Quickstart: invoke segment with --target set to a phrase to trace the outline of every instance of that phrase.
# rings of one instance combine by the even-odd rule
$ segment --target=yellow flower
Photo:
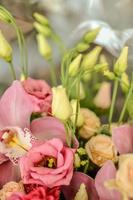
[[[74,124],[75,123],[76,113],[77,101],[78,100],[75,99],[71,100],[71,104],[73,111],[71,116],[71,120],[73,123]],[[80,105],[78,105],[78,111],[77,124],[75,124],[79,127],[83,125],[84,119],[82,114],[80,110]]]
[[[83,125],[82,126],[79,130],[79,134],[82,138],[87,139],[88,139],[92,136],[93,136],[100,126],[100,121],[98,117],[97,117],[95,113],[90,110],[86,108],[81,108],[81,114],[83,115],[84,121]]]
[[[110,107],[111,101],[111,84],[108,82],[103,82],[101,85],[99,90],[94,99],[94,104],[98,107],[103,108],[101,109],[106,109]]]
[[[80,186],[79,191],[77,192],[75,197],[74,200],[89,200],[87,192],[86,187],[84,183],[83,182]]]
[[[86,151],[88,155],[92,162],[101,167],[102,166],[103,166],[106,161],[109,160],[116,161],[117,159],[117,152],[111,138],[109,136],[103,135],[97,135],[95,136],[94,136],[87,142],[85,147],[86,149]]]
[[[8,62],[11,62],[12,58],[12,49],[8,42],[7,41],[4,37],[1,31],[0,32],[0,58],[1,58]]]
[[[56,117],[61,120],[65,121],[66,120],[71,116],[72,112],[72,108],[66,93],[66,89],[62,86],[57,86],[59,87],[53,87],[52,90],[53,94],[52,107],[52,115]]]

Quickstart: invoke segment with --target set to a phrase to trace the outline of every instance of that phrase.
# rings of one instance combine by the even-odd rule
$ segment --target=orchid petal
[[[89,199],[92,200],[97,200],[99,199],[97,193],[96,188],[95,190],[94,180],[90,177],[83,173],[79,172],[74,172],[73,177],[69,186],[63,186],[63,192],[66,200],[73,200],[80,187],[80,186],[83,182],[85,184]]]
[[[67,138],[67,134],[64,126],[62,122],[57,119],[53,117],[44,117],[36,119],[31,122],[31,131],[34,135],[35,136],[39,139],[42,140],[49,140],[54,138],[58,138],[62,140],[64,144],[65,142],[66,144]],[[76,136],[73,141],[74,144],[74,148],[77,148],[78,146],[78,142],[76,138]]]
[[[2,128],[6,126],[18,126],[22,128],[29,127],[31,114],[34,109],[33,106],[34,108],[33,102],[32,104],[28,96],[19,81],[14,81],[12,85],[8,88],[2,96],[0,100],[0,128]]]
[[[113,128],[112,133],[112,138],[117,150],[120,154],[132,153],[133,151],[133,126],[131,126],[127,124],[117,127]]]
[[[0,187],[1,187],[6,183],[10,181],[18,181],[20,178],[20,173],[18,169],[18,166],[17,165],[13,165],[12,162],[8,161],[4,162],[4,163],[0,165]]]
[[[112,200],[116,199],[119,200],[121,199],[120,196],[119,192],[115,191],[117,190],[113,190],[106,188],[107,187],[103,184],[107,181],[111,179],[114,179],[116,175],[116,169],[112,161],[108,160],[110,161],[107,161],[104,165],[98,172],[95,179],[95,186],[97,191],[100,198],[100,200]]]

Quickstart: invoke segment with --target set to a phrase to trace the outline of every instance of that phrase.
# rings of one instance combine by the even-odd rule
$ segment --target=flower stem
[[[122,121],[124,117],[126,111],[127,105],[129,99],[131,94],[132,94],[133,88],[133,77],[132,75],[131,85],[125,100],[121,113],[119,119],[118,123],[120,124]]]
[[[109,128],[112,122],[112,120],[114,109],[116,98],[118,87],[119,80],[117,79],[115,79],[113,91],[113,94],[111,104],[109,115]],[[104,98],[104,97],[103,96],[103,98]]]
[[[57,85],[57,79],[54,65],[53,60],[54,59],[50,59],[49,61],[50,67],[50,72],[52,85],[55,86]]]
[[[15,79],[16,81],[16,75],[14,67],[12,62],[9,62],[9,64],[10,70],[14,81]]]

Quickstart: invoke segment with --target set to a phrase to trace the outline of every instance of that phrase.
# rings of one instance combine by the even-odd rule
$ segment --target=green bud
[[[36,12],[33,14],[34,17],[40,24],[45,25],[49,25],[49,23],[48,19],[44,16]]]
[[[42,34],[38,34],[37,37],[38,48],[41,55],[47,60],[49,60],[52,56],[52,50],[50,46],[45,38]]]
[[[84,42],[79,42],[81,43],[77,44],[76,49],[79,53],[81,53],[89,49],[90,45],[89,45]]]
[[[40,33],[46,37],[50,37],[51,35],[51,29],[49,27],[45,26],[42,25],[37,22],[34,22],[33,25],[37,32]]]
[[[104,64],[104,69],[102,70],[108,70],[109,66],[109,64],[105,56],[106,55],[101,54],[103,55],[100,55],[99,62],[100,64]],[[105,68],[105,66],[106,66],[106,67]]]
[[[1,31],[0,32],[0,58],[4,59],[6,62],[11,62],[12,58],[12,49],[10,45],[7,41],[3,35]]]
[[[114,72],[119,76],[121,76],[123,72],[125,72],[127,68],[127,63],[128,51],[128,47],[124,47],[121,52],[119,57],[116,62],[114,66]]]
[[[77,151],[79,154],[79,155],[83,156],[81,155],[86,155],[86,150],[83,148],[81,147],[77,149]]]
[[[115,78],[115,74],[114,73],[109,71],[110,70],[105,70],[103,73],[105,77],[106,77],[110,80],[114,80]]]
[[[88,82],[91,78],[91,73],[87,71],[85,71],[82,77],[82,79],[84,82]]]
[[[89,43],[88,44],[93,42],[96,38],[100,31],[100,30],[99,26],[98,28],[96,28],[86,33],[84,37],[85,42]]]
[[[127,74],[125,73],[123,73],[121,77],[120,85],[123,91],[123,92],[127,93],[129,91],[130,85],[129,79]]]
[[[97,45],[94,49],[84,56],[83,60],[81,64],[81,67],[85,70],[91,69],[96,63],[98,59],[98,57],[102,49],[102,47],[98,46]]]
[[[101,71],[102,72],[106,70],[107,70],[108,63],[107,65],[107,63],[103,63],[99,64],[96,64],[94,67],[94,71],[99,72]]]
[[[71,63],[69,66],[69,75],[73,77],[74,76],[78,73],[81,61],[82,57],[82,54],[79,54]]]
[[[80,163],[81,161],[79,156],[76,152],[75,154],[74,161],[74,166],[75,168],[79,168],[80,167]]]

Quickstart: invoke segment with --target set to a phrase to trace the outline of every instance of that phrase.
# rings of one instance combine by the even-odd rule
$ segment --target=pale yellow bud
[[[81,161],[79,156],[78,153],[75,153],[74,160],[74,165],[77,169],[78,168],[80,167],[80,163]]]
[[[52,50],[50,46],[47,41],[42,34],[38,34],[37,37],[38,48],[40,53],[44,58],[48,60],[49,59],[52,57]]]
[[[100,31],[100,30],[99,26],[98,28],[96,28],[86,33],[84,37],[85,42],[89,43],[88,44],[93,42],[96,38]]]
[[[3,35],[1,31],[0,32],[0,58],[1,58],[8,62],[11,62],[12,58],[12,49],[10,45],[7,41]]]
[[[85,71],[82,77],[82,78],[84,82],[88,82],[91,78],[91,74],[92,73]]]
[[[83,100],[85,97],[86,96],[83,84],[84,83],[80,82],[80,100]]]
[[[84,70],[88,70],[92,68],[96,63],[98,59],[98,57],[102,49],[102,47],[98,46],[96,46],[93,50],[84,56],[81,66]]]
[[[82,57],[82,54],[79,54],[71,63],[69,66],[69,75],[73,77],[74,76],[78,73],[81,61]]]
[[[76,48],[78,52],[82,52],[81,53],[89,49],[90,45],[89,45],[84,42],[79,42],[81,43],[77,44]]]
[[[84,183],[83,182],[80,186],[79,191],[77,192],[75,197],[74,200],[89,200],[87,192],[86,187]]]
[[[116,62],[114,66],[114,72],[119,76],[121,76],[122,73],[126,71],[127,67],[127,63],[128,51],[128,47],[124,47],[121,52],[119,57]]]
[[[109,64],[104,54],[102,54],[101,56],[100,54],[99,62],[100,64],[104,64],[104,66],[103,70],[108,70],[109,66]]]
[[[72,99],[74,100],[71,100],[71,104],[72,108],[73,111],[71,116],[71,120],[73,123],[74,125],[76,116],[77,101],[76,99]],[[82,113],[81,115],[80,106],[78,103],[78,111],[77,124],[76,123],[77,127],[78,127],[82,126],[84,122],[84,119]]]
[[[99,90],[94,99],[94,101],[93,101],[96,106],[100,108],[105,109],[109,108],[111,103],[111,83],[107,82],[103,82],[101,85]]]
[[[44,25],[49,25],[49,23],[48,19],[44,16],[36,12],[33,14],[33,15],[36,20],[40,23]]]
[[[123,92],[127,93],[130,87],[130,84],[128,76],[126,73],[123,73],[121,77],[121,79],[120,84],[123,91]]]
[[[106,63],[99,63],[101,64],[96,64],[94,67],[94,71],[97,72],[102,72],[107,69],[108,64]]]
[[[106,77],[110,80],[114,80],[115,78],[115,74],[114,73],[109,71],[110,70],[105,70],[103,73],[105,77]]]
[[[72,112],[72,108],[67,95],[66,93],[66,89],[62,86],[57,86],[59,87],[53,87],[52,90],[53,94],[52,92],[53,97],[52,104],[52,115],[63,121],[65,121],[71,116]]]
[[[45,26],[42,25],[37,22],[34,22],[33,24],[34,28],[38,31],[37,32],[45,36],[46,37],[50,37],[51,35],[51,29],[49,27]]]

